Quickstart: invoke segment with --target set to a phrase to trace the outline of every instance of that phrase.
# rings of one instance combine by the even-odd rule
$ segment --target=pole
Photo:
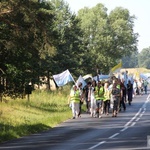
[[[97,74],[97,81],[99,81],[99,71],[98,66],[96,70]]]

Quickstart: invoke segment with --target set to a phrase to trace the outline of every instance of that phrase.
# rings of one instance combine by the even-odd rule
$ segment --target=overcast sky
[[[146,48],[150,47],[150,0],[63,0],[66,1],[68,3],[72,11],[77,13],[79,9],[84,8],[85,6],[90,8],[94,6],[96,6],[96,4],[100,3],[104,4],[104,5],[108,10],[108,14],[113,8],[122,6],[120,7],[126,8],[130,11],[130,15],[134,15],[138,18],[135,21],[135,23],[134,32],[139,33],[139,37],[138,40],[139,40],[138,44],[138,48],[139,52],[144,48]]]

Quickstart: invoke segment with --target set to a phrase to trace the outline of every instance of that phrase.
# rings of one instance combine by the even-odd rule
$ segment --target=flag
[[[82,88],[84,88],[87,84],[82,76],[80,75],[77,81],[76,82],[77,86],[79,83],[82,83]]]
[[[58,87],[59,86],[63,86],[69,82],[74,81],[74,80],[71,74],[68,69],[67,70],[59,74],[55,75],[53,75],[53,77]]]
[[[134,78],[138,80],[139,78],[140,80],[140,74],[137,70],[134,76]]]
[[[121,62],[112,68],[110,72],[112,73],[116,73],[119,72],[122,67],[122,60]]]

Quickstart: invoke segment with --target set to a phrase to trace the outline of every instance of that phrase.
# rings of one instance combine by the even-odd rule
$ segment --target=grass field
[[[11,139],[18,138],[22,136],[27,135],[45,130],[52,128],[65,120],[72,117],[71,112],[71,111],[67,104],[68,100],[67,94],[69,94],[68,92],[69,88],[61,91],[50,92],[42,91],[35,91],[31,94],[30,98],[30,102],[27,101],[27,97],[26,99],[22,99],[10,100],[6,102],[8,103],[2,102],[0,105],[0,142],[6,141]]]

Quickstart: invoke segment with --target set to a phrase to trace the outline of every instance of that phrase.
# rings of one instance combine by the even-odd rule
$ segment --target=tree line
[[[49,80],[53,74],[57,74],[67,69],[76,77],[89,73],[96,74],[96,69],[101,73],[108,74],[110,69],[120,61],[120,59],[124,59],[123,64],[132,54],[138,56],[137,44],[138,42],[138,33],[133,32],[135,16],[130,15],[129,10],[121,7],[117,7],[108,14],[107,9],[104,5],[100,3],[91,8],[86,7],[78,11],[77,15],[71,11],[69,5],[65,1],[59,0],[53,0],[49,1],[43,0],[1,0],[0,5],[0,59],[0,76],[1,80],[0,85],[0,92],[4,91],[8,94],[13,93],[22,93],[30,81],[33,84],[40,84],[40,77],[46,76]],[[135,60],[134,65],[137,65],[137,60]],[[50,89],[50,84],[48,81],[47,83]]]

